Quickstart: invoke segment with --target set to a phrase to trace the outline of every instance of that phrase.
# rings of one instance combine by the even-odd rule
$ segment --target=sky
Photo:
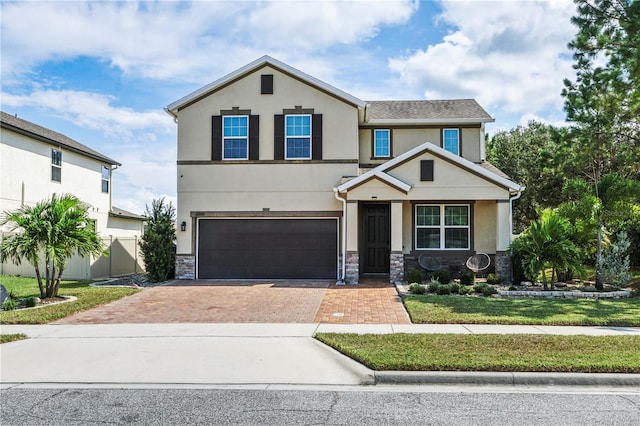
[[[528,1],[178,1],[133,2],[33,1],[19,2],[0,0],[0,109],[66,135],[122,163],[113,175],[113,205],[141,215],[152,200],[162,197],[176,205],[176,152],[177,126],[164,110],[168,104],[267,54],[363,100],[405,100],[475,98],[496,120],[486,128],[490,135],[534,120],[557,125],[564,123],[562,91],[564,77],[574,79],[572,54],[566,46],[577,30],[570,22],[576,8],[570,0]]]

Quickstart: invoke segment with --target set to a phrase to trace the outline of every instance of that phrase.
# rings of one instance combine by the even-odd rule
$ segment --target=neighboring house
[[[391,281],[403,280],[405,271],[416,267],[419,254],[429,254],[445,265],[462,265],[469,256],[479,251],[490,254],[500,275],[509,280],[510,262],[506,252],[511,240],[511,202],[524,189],[485,161],[485,124],[495,120],[474,100],[363,101],[275,59],[265,56],[167,106],[166,110],[178,122],[178,183],[177,220],[184,232],[178,232],[176,274],[178,278],[303,278],[334,279],[355,283],[366,274],[389,274]]]
[[[76,257],[68,262],[65,272],[66,278],[85,279],[140,272],[143,268],[138,249],[137,242],[143,231],[144,217],[113,207],[111,202],[112,190],[112,173],[120,164],[112,159],[66,136],[4,112],[0,112],[0,212],[9,211],[50,198],[52,194],[71,193],[90,206],[90,217],[95,221],[97,231],[110,249],[110,255],[95,259]],[[1,265],[0,273],[26,275],[33,274],[33,268],[24,262],[19,267],[8,262]],[[8,229],[6,225],[0,230],[5,236]]]

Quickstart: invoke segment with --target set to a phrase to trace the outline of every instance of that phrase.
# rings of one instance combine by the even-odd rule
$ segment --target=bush
[[[26,307],[33,307],[37,306],[38,302],[38,298],[33,296],[26,299],[25,302]]]
[[[442,284],[447,284],[451,282],[451,277],[450,272],[446,269],[442,268],[437,270],[433,273],[433,278],[438,281]]]
[[[464,285],[469,286],[473,285],[475,280],[475,275],[472,271],[468,270],[466,270],[461,273],[460,278],[460,284]]]
[[[477,283],[473,288],[476,293],[481,294],[482,294],[487,297],[497,293],[497,291],[493,286],[485,284],[486,283]]]
[[[434,293],[436,293],[441,284],[440,282],[436,280],[432,280],[430,284],[429,285],[429,292]]]
[[[458,294],[460,290],[461,287],[460,284],[454,282],[449,285],[450,287],[451,294]]]
[[[502,280],[501,279],[497,274],[491,273],[493,274],[488,274],[487,279],[487,284],[496,285],[500,284]]]
[[[467,295],[472,293],[473,292],[473,288],[468,286],[460,286],[458,293],[461,295]]]
[[[473,287],[473,291],[476,293],[480,294],[483,293],[483,289],[488,285],[485,283],[476,283]]]
[[[406,277],[408,283],[421,283],[422,281],[422,274],[418,269],[414,269],[407,272]]]
[[[409,287],[409,288],[412,293],[420,295],[420,294],[424,294],[426,291],[425,287],[420,284],[416,283],[412,283]]]
[[[441,285],[437,288],[436,293],[436,294],[441,295],[447,295],[451,294],[451,289],[449,285]]]
[[[15,300],[11,298],[10,298],[6,300],[5,301],[2,305],[2,310],[6,311],[15,310],[17,306],[17,304]]]

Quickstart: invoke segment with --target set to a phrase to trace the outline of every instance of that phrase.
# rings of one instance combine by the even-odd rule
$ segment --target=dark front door
[[[362,249],[363,273],[389,273],[390,267],[389,259],[390,249],[390,204],[385,204],[372,203],[362,205]]]

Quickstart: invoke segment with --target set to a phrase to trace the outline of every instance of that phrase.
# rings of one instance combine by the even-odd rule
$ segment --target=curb
[[[437,372],[391,371],[374,371],[375,384],[400,384],[413,385],[417,384],[434,385],[491,385],[514,386],[591,386],[614,387],[635,387],[640,392],[640,374],[604,373],[549,373],[527,372]]]

